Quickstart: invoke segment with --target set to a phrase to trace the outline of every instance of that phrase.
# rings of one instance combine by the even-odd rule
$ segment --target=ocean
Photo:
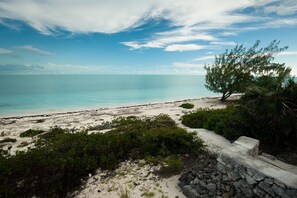
[[[79,110],[140,104],[179,100],[184,99],[197,98],[207,96],[215,96],[217,95],[207,90],[204,86],[205,77],[202,75],[185,75],[187,76],[179,75],[0,75],[0,117],[12,116],[16,116],[36,114],[44,114],[56,112],[74,111]]]

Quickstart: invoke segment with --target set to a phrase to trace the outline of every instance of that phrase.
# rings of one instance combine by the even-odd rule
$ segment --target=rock
[[[273,179],[269,178],[265,178],[264,181],[266,183],[270,185],[274,184],[273,183]]]
[[[200,198],[210,198],[210,196],[206,194],[202,195],[201,194]]]
[[[278,186],[284,189],[287,187],[282,183],[276,180],[274,180],[274,183]]]
[[[257,172],[254,172],[253,176],[252,174],[252,179],[253,177],[256,181],[260,181],[264,179],[264,176],[261,174]]]
[[[178,181],[178,185],[181,189],[186,185],[184,181],[180,181],[179,183]]]
[[[207,188],[207,186],[205,182],[201,180],[199,180],[199,183],[202,188]]]
[[[241,189],[243,193],[246,197],[253,197],[253,192],[251,188],[243,188]]]
[[[286,191],[287,195],[288,195],[293,198],[297,198],[297,190],[288,190]]]
[[[195,185],[199,183],[199,179],[196,177],[193,182],[194,186]]]
[[[245,175],[245,178],[248,184],[253,185],[256,183],[257,183],[255,179],[254,179],[250,176],[249,175]]]
[[[209,184],[205,187],[211,192],[215,192],[216,190],[216,185],[212,183]]]
[[[279,185],[273,184],[272,187],[271,187],[275,194],[276,194],[281,197],[285,198],[289,198],[289,196],[284,192],[286,191],[278,186]]]
[[[197,185],[194,187],[199,194],[202,194],[203,191],[199,185]]]
[[[235,181],[241,178],[239,174],[237,174],[232,170],[228,171],[227,170],[227,174],[230,179],[234,181]]]
[[[199,197],[199,193],[189,185],[187,185],[183,187],[183,194],[188,198],[195,198]]]
[[[230,187],[231,186],[227,185],[226,184],[225,189],[228,193],[230,191]]]
[[[226,192],[222,194],[222,198],[230,198],[231,196],[229,192]]]
[[[259,186],[266,192],[272,196],[274,196],[275,195],[272,189],[269,184],[266,183],[262,181],[262,182],[259,183]]]

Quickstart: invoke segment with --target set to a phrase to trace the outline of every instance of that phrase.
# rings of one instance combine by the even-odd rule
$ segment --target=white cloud
[[[297,51],[283,51],[285,52],[281,52],[277,55],[279,56],[283,56],[292,55],[297,55]]]
[[[142,47],[141,45],[136,42],[122,42],[122,44],[127,46],[131,48],[129,49],[138,49]]]
[[[295,0],[280,0],[275,3],[275,4],[265,7],[264,10],[265,12],[270,13],[276,13],[280,15],[288,15],[293,14],[297,12],[297,1]]]
[[[195,44],[171,44],[173,45],[169,45],[163,50],[168,51],[178,51],[182,52],[183,51],[187,51],[200,50],[206,48],[206,46],[203,46]]]
[[[296,11],[296,0],[230,0],[226,1],[218,0],[129,0],[122,1],[114,0],[87,0],[83,1],[77,0],[11,0],[7,1],[0,1],[0,23],[7,24],[10,19],[23,21],[42,33],[48,35],[53,34],[57,31],[62,30],[68,31],[75,34],[80,33],[115,33],[124,31],[138,27],[149,20],[167,20],[172,30],[155,33],[149,38],[143,38],[140,40],[129,40],[120,43],[133,49],[150,48],[161,48],[167,51],[175,48],[179,45],[185,45],[190,42],[204,41],[218,43],[214,45],[234,45],[234,42],[224,42],[219,38],[209,33],[210,30],[221,30],[226,31],[219,36],[232,36],[244,31],[270,27],[291,26],[297,24],[296,19],[283,19],[268,17],[252,16],[256,13],[246,13],[239,14],[239,11],[251,7],[258,9],[264,9],[265,13],[275,12],[280,15],[285,14],[289,14]],[[234,24],[249,22],[252,24],[260,22],[264,22],[264,26],[249,27],[242,29],[235,28],[233,32]],[[190,50],[196,47],[189,47]],[[288,6],[289,10],[284,9]]]
[[[237,34],[237,32],[229,32],[227,31],[220,34],[223,36],[236,36]]]
[[[278,27],[276,28],[286,26],[292,26],[297,25],[297,18],[287,18],[285,19],[280,19],[272,21],[270,21],[266,23],[264,23],[262,28],[273,27]]]
[[[231,41],[213,41],[215,42],[210,42],[210,44],[215,45],[220,45],[229,46],[233,46],[237,45],[235,42]]]
[[[205,56],[194,59],[194,61],[201,61],[208,60],[212,60],[216,57],[212,55],[213,56]]]
[[[54,55],[54,53],[39,49],[39,48],[32,47],[31,45],[25,45],[23,46],[15,46],[16,49],[19,49],[33,53],[41,55],[49,55],[47,56],[51,55]]]
[[[7,49],[1,48],[0,49],[0,55],[3,54],[11,54],[12,52],[12,51]]]
[[[132,49],[149,48],[165,48],[165,52],[169,50],[166,50],[170,45],[192,41],[196,41],[200,40],[205,41],[214,41],[219,39],[205,33],[195,33],[191,32],[183,33],[176,31],[167,31],[169,32],[157,33],[155,38],[149,39],[146,41],[142,41],[136,42],[138,41],[124,42],[120,43],[127,46],[128,46]]]
[[[0,19],[13,19],[23,21],[44,34],[50,34],[58,29],[61,29],[75,33],[88,33],[92,32],[113,33],[124,31],[128,29],[136,27],[142,24],[149,19],[164,19],[170,21],[172,26],[187,27],[224,27],[236,23],[249,21],[255,17],[233,12],[238,10],[253,6],[260,6],[270,1],[246,0],[239,1],[237,0],[228,0],[228,2],[220,0],[141,0],[128,0],[124,1],[112,0],[107,1],[99,0],[87,0],[83,1],[75,0],[29,0],[27,1],[19,0],[0,1]]]
[[[204,64],[194,64],[190,63],[178,62],[174,62],[173,65],[174,67],[183,68],[203,68],[204,66]]]

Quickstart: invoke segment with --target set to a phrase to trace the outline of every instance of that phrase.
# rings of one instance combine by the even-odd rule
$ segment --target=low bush
[[[45,122],[45,119],[40,119],[36,120],[36,123],[41,123]]]
[[[241,115],[241,109],[237,106],[228,106],[227,108],[221,109],[212,110],[208,109],[201,109],[195,112],[187,114],[182,117],[182,123],[187,126],[193,128],[204,128],[215,132],[225,137],[230,140],[236,140],[239,136],[250,134],[245,126],[245,123]]]
[[[0,143],[10,142],[14,142],[18,141],[14,138],[5,138],[2,140],[0,140]]]
[[[0,197],[58,197],[65,196],[76,187],[80,185],[82,178],[87,177],[89,173],[93,173],[97,168],[108,169],[115,169],[120,162],[129,159],[142,159],[148,156],[165,158],[171,155],[186,154],[196,154],[204,150],[203,142],[192,133],[187,133],[184,129],[178,128],[174,121],[169,117],[165,115],[160,115],[152,118],[121,118],[116,120],[117,128],[105,133],[88,134],[87,132],[71,133],[67,130],[61,129],[57,127],[52,128],[49,132],[39,135],[39,139],[36,143],[36,147],[30,149],[26,152],[19,152],[14,156],[4,154],[0,156]],[[174,167],[180,167],[172,162]]]
[[[26,131],[25,131],[20,134],[20,137],[32,137],[45,132],[46,131],[40,130],[30,129]]]
[[[183,116],[182,117],[182,124],[184,124],[186,126],[193,128],[203,128],[204,125],[208,118],[211,113],[212,110],[206,109],[200,109],[195,112],[187,114]]]
[[[191,109],[195,106],[193,104],[189,103],[184,103],[179,106],[180,107],[187,109]]]
[[[177,174],[181,172],[184,166],[182,159],[179,156],[173,155],[171,156],[170,156],[165,159],[164,160],[165,164],[161,169],[161,171],[166,172],[169,174]]]

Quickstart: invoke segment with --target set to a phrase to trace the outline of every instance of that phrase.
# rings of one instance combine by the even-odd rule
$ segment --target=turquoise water
[[[47,113],[63,111],[69,111],[105,107],[119,106],[177,100],[183,99],[194,98],[205,96],[213,96],[214,94],[206,90],[204,86],[204,76],[194,76],[140,75],[55,75],[44,75],[40,76],[34,75],[11,75],[3,76],[0,76],[0,116],[24,115],[38,113]]]

